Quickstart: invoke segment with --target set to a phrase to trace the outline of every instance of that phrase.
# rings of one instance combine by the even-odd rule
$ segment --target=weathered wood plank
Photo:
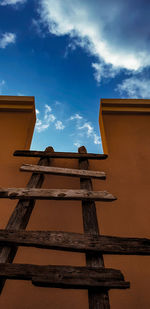
[[[0,277],[4,279],[28,280],[32,280],[33,284],[40,286],[47,286],[52,287],[82,289],[95,288],[106,287],[107,289],[114,288],[129,288],[129,282],[125,282],[122,274],[119,270],[102,268],[79,267],[65,266],[58,266],[52,265],[44,266],[28,264],[16,264],[2,263],[0,266]]]
[[[35,202],[32,198],[32,200],[21,200],[23,199],[19,200],[10,218],[6,227],[6,229],[13,229],[17,230],[21,229],[25,229],[27,225],[32,212],[34,208]],[[5,247],[1,248],[0,253],[0,263],[12,263],[17,251],[17,247],[13,247]],[[44,179],[44,175],[36,173],[33,173],[27,185],[27,188],[39,188],[42,186]],[[40,159],[38,164],[43,166],[44,165],[49,165],[51,160],[47,157],[44,158]],[[5,282],[5,280],[1,280],[0,283],[0,294],[1,292]],[[45,151],[52,152],[54,151],[52,147],[49,147],[45,149]]]
[[[106,174],[103,172],[96,171],[92,171],[73,169],[66,168],[52,167],[41,166],[37,165],[23,164],[20,169],[21,171],[30,172],[34,172],[48,174],[58,175],[76,177],[82,177],[87,178],[91,177],[92,178],[104,179],[106,178]]]
[[[98,235],[99,235],[99,231],[95,202],[93,201],[85,201],[85,199],[82,203],[83,225],[85,234]],[[98,292],[89,290],[88,293],[89,305],[89,309],[108,309],[110,308],[108,292],[107,290],[102,289]],[[96,253],[86,253],[86,264],[87,266],[96,267],[104,267],[104,262],[102,254]],[[93,190],[92,182],[91,179],[87,179],[81,178],[80,181],[80,188],[83,189],[89,190]],[[79,160],[79,168],[82,169],[88,170],[89,166],[89,164],[88,159],[83,158]],[[85,146],[78,148],[78,152],[83,154],[87,153]]]
[[[77,284],[73,277],[72,279],[74,280],[69,280],[69,283],[65,278],[64,282],[58,282],[58,280],[55,281],[55,282],[50,278],[46,278],[46,276],[37,276],[33,276],[32,279],[32,284],[36,286],[43,287],[51,287],[73,289],[89,289],[91,292],[92,294],[92,291],[100,291],[105,288],[106,290],[113,289],[125,289],[130,288],[130,282],[113,280],[111,281],[100,281],[96,284],[88,284],[88,282],[84,280],[84,282],[80,281],[80,278],[77,282]],[[56,275],[59,276],[59,273]]]
[[[83,153],[82,154],[70,152],[56,152],[52,153],[47,151],[48,152],[43,151],[39,151],[23,150],[17,150],[14,152],[14,156],[32,157],[42,157],[40,158],[47,156],[45,157],[56,158],[61,158],[74,159],[85,158],[99,160],[99,159],[102,160],[107,158],[108,156],[105,154]]]
[[[116,199],[114,196],[106,191],[89,191],[85,189],[83,190],[78,190],[58,189],[40,189],[32,188],[34,189],[24,188],[0,188],[0,198],[19,199],[37,199],[44,200],[42,199],[51,200],[85,200],[106,201],[112,201]]]
[[[17,231],[13,230],[0,230],[0,246],[22,246],[42,248],[60,250],[76,252],[99,252],[105,254],[112,254],[135,255],[150,255],[150,239],[142,238],[131,238],[99,235],[83,234],[63,232],[53,231],[27,231],[21,230]]]

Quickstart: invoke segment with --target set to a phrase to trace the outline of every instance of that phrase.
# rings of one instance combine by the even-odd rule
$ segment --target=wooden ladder
[[[108,292],[111,288],[124,289],[129,288],[129,282],[126,282],[122,274],[119,270],[105,268],[104,263],[103,254],[125,254],[150,255],[150,240],[148,239],[115,237],[100,235],[98,226],[98,222],[96,212],[95,201],[114,201],[116,198],[111,194],[105,191],[93,191],[91,178],[101,179],[105,179],[106,176],[104,172],[92,171],[88,170],[88,159],[102,160],[108,157],[102,154],[95,154],[87,153],[86,148],[83,146],[79,148],[78,153],[70,153],[54,152],[52,147],[45,148],[45,151],[15,151],[14,156],[35,157],[41,157],[37,165],[32,165],[26,164],[22,165],[21,170],[33,173],[26,187],[27,188],[0,188],[0,198],[18,199],[19,200],[9,220],[5,230],[0,230],[0,244],[1,248],[0,255],[0,290],[2,291],[6,279],[31,280],[35,286],[42,286],[63,288],[88,289],[89,309],[110,308]],[[84,234],[49,231],[25,231],[35,204],[35,199],[62,200],[81,200],[83,217]],[[60,266],[49,265],[45,266],[26,264],[12,264],[17,251],[18,246],[30,246],[39,248],[43,248],[76,252],[84,252],[86,255],[86,267]],[[74,177],[80,177],[80,190],[52,189],[41,189],[44,179],[44,174],[62,175]],[[79,169],[60,168],[51,166],[51,158],[75,158],[79,160]]]

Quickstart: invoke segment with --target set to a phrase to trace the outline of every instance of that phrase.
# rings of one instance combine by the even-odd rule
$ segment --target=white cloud
[[[0,4],[1,6],[10,5],[14,5],[19,3],[23,3],[22,4],[26,2],[26,0],[2,0],[2,2]]]
[[[63,130],[65,127],[62,122],[63,121],[56,121],[55,126],[57,130]]]
[[[37,118],[36,123],[36,129],[38,133],[39,131],[39,133],[46,130],[49,126],[48,122],[47,124],[42,122],[41,120]]]
[[[56,118],[51,112],[52,110],[50,106],[46,104],[45,107],[44,113],[44,117],[43,120],[42,120],[38,118],[39,112],[40,111],[36,110],[37,118],[36,125],[36,129],[38,133],[39,131],[39,133],[43,131],[44,131],[49,128],[50,124],[54,122]]]
[[[100,136],[99,136],[95,133],[93,134],[94,140],[94,144],[101,144],[101,140]]]
[[[39,36],[39,37],[44,38],[45,38],[45,34],[42,28],[42,24],[39,22],[40,21],[33,18],[32,21],[32,25],[34,29]]]
[[[36,109],[36,115],[38,115],[40,113],[38,109]]]
[[[52,109],[49,105],[45,104],[45,115],[47,115],[50,111],[51,113]]]
[[[88,137],[92,134],[94,129],[93,128],[89,123],[84,123],[83,126],[77,128],[80,130],[86,129],[86,130]]]
[[[67,58],[69,53],[69,51],[73,51],[76,50],[76,46],[77,47],[75,42],[70,42],[66,48],[65,55],[64,53],[64,58]]]
[[[78,119],[79,120],[83,119],[82,115],[81,117],[77,112],[76,114],[70,117],[69,120],[73,120]]]
[[[62,122],[63,121],[57,120],[56,121],[56,116],[52,113],[52,109],[49,105],[45,104],[44,114],[43,119],[39,119],[39,117],[40,111],[36,109],[37,120],[36,123],[36,131],[40,133],[41,132],[42,132],[49,128],[49,126],[53,124],[55,127],[55,129],[59,130],[63,130],[65,127]]]
[[[18,91],[17,96],[24,96],[26,95],[20,92],[19,93]]]
[[[39,133],[43,131],[49,127],[49,124],[45,124],[42,122],[43,121],[37,118],[36,123],[36,127],[35,127],[37,131],[38,133],[39,131]]]
[[[102,75],[105,77],[111,77],[121,69],[136,71],[150,65],[150,55],[149,51],[150,47],[149,32],[149,18],[150,2],[145,0],[141,1],[121,0],[105,0],[107,1],[99,0],[92,1],[90,0],[83,1],[79,0],[64,0],[66,1],[59,0],[55,1],[51,0],[40,0],[41,6],[39,10],[43,22],[47,25],[50,32],[58,36],[69,35],[73,46],[78,45],[87,50],[90,55],[95,56],[96,62],[92,64],[95,71],[95,77],[99,83]]]
[[[52,113],[51,114],[52,108],[48,105],[46,103],[45,108],[44,120],[48,123],[53,122],[54,122],[56,118]]]
[[[100,83],[103,73],[103,68],[101,64],[99,63],[92,63],[92,67],[94,68],[95,72],[94,71],[94,76],[97,82]]]
[[[53,114],[50,114],[46,116],[46,119],[44,116],[44,118],[48,123],[53,122],[54,122],[56,118]]]
[[[79,131],[80,130],[83,130],[86,135],[88,138],[91,137],[95,145],[96,144],[101,144],[101,140],[100,136],[99,136],[95,133],[94,128],[90,123],[86,122],[81,126],[78,126]]]
[[[139,77],[133,77],[135,76],[128,78],[123,81],[122,84],[119,84],[116,89],[116,91],[119,91],[121,95],[127,95],[131,98],[150,98],[150,79],[143,78]]]
[[[5,34],[4,32],[0,38],[0,48],[4,49],[8,45],[16,42],[16,35],[14,33],[10,33],[6,32]]]
[[[59,106],[63,104],[62,103],[56,100],[55,102],[55,106]]]
[[[99,84],[102,78],[114,78],[119,71],[119,67],[118,69],[114,67],[111,66],[113,65],[106,65],[102,62],[100,63],[92,63],[92,66],[95,72],[94,71],[94,76],[98,84]]]
[[[81,143],[79,142],[75,142],[74,145],[75,147],[79,148],[81,145]]]
[[[0,83],[0,94],[2,94],[2,91],[5,84],[5,80],[1,80]]]

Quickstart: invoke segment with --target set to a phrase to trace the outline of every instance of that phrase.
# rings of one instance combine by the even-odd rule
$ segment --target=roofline
[[[31,144],[33,134],[36,121],[35,102],[35,100],[33,96],[8,96],[0,95],[0,113],[19,113],[24,113],[30,115],[30,121],[28,121],[27,126],[27,133],[25,139],[25,145],[24,149],[29,149]]]
[[[150,112],[150,99],[101,99],[100,105],[101,103],[102,114],[110,114],[114,113],[125,114],[125,113],[130,114],[134,114],[132,113],[139,114],[149,114]]]
[[[35,100],[33,96],[8,96],[0,95],[0,112],[6,111],[11,112],[30,112],[35,113]]]
[[[100,127],[101,137],[103,150],[104,154],[107,154],[108,156],[108,149],[107,142],[105,134],[105,130],[103,122],[103,115],[106,114],[131,114],[135,114],[144,115],[142,114],[149,115],[150,113],[150,99],[103,99],[103,97],[100,101],[99,123]]]

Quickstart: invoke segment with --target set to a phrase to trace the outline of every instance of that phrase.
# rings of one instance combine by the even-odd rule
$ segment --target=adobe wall
[[[101,102],[101,111],[100,116],[104,126],[105,136],[102,136],[105,152],[108,152],[109,158],[102,163],[102,167],[108,175],[108,180],[106,181],[107,187],[113,194],[117,196],[118,200],[107,206],[98,207],[99,219],[101,215],[101,231],[103,234],[132,237],[150,237],[150,227],[149,223],[150,215],[150,197],[149,193],[150,179],[149,177],[150,173],[150,100],[115,100],[103,99]],[[125,279],[131,283],[131,288],[128,290],[120,290],[110,291],[111,308],[117,309],[136,308],[142,308],[146,309],[150,308],[150,300],[148,290],[150,283],[150,257],[134,256],[105,256],[105,266],[117,268],[121,270],[125,276]]]
[[[104,161],[90,161],[90,169],[106,171],[107,175],[107,181],[93,180],[94,190],[107,190],[117,196],[118,200],[111,203],[96,202],[97,212],[101,234],[106,235],[149,237],[150,233],[149,220],[149,207],[150,203],[149,190],[149,178],[150,170],[149,163],[150,145],[149,140],[150,122],[150,118],[149,114],[117,114],[111,113],[103,113],[103,122],[106,138],[105,142],[103,134],[103,144],[108,150],[109,158]],[[75,290],[66,290],[34,287],[31,282],[25,281],[21,281],[7,280],[6,284],[0,297],[0,307],[6,309],[32,309],[30,308],[45,309],[49,308],[58,309],[69,309],[88,308],[88,300],[87,291]],[[131,289],[125,290],[116,290],[110,291],[110,297],[111,309],[142,308],[146,309],[150,308],[150,302],[148,292],[148,288],[150,284],[150,257],[120,256],[105,256],[105,266],[119,269],[123,272],[126,280],[131,282]],[[51,230],[83,233],[81,203],[73,201],[37,201],[27,228],[29,230]],[[85,265],[85,258],[84,254],[22,247],[18,251],[14,263],[21,263],[71,265]],[[1,186],[20,187],[24,187],[29,179],[31,174],[20,172],[19,168],[22,163],[36,163],[38,159],[28,158],[19,158],[10,156],[4,160],[6,164],[0,165],[1,173]],[[28,134],[20,118],[23,113],[16,115],[14,119],[16,126],[16,131],[12,131],[12,127],[11,118],[7,123],[7,129],[4,120],[5,131],[8,131],[4,149],[1,154],[4,158],[9,146],[14,150],[18,148],[27,149],[24,142]],[[62,176],[46,176],[43,188],[79,188],[79,180]],[[17,201],[0,200],[0,228],[4,228]],[[56,166],[78,168],[77,160],[55,160],[51,163]],[[22,135],[16,139],[11,137],[16,136],[18,130],[22,131]],[[4,130],[0,121],[0,131]]]

